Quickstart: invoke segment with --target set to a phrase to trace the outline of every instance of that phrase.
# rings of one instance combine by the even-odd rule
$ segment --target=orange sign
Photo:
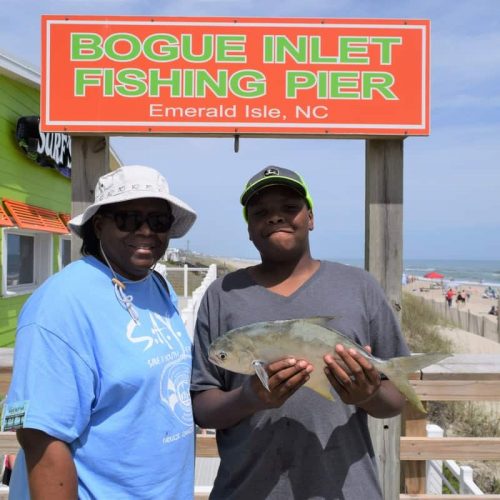
[[[429,20],[382,20],[211,18],[185,18],[42,16],[42,97],[41,128],[45,131],[116,133],[287,135],[396,136],[429,134]]]

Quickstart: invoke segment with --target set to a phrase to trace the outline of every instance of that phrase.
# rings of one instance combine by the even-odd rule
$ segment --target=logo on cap
[[[276,168],[267,168],[264,172],[263,176],[279,175],[279,170]]]

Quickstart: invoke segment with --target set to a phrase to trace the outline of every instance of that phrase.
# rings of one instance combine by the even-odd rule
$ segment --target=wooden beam
[[[500,401],[500,385],[499,381],[493,380],[426,380],[422,381],[414,380],[410,380],[411,384],[421,399],[431,401]]]
[[[396,315],[400,319],[402,289],[403,257],[403,139],[396,140],[366,140],[365,221],[365,267],[381,284]]]
[[[384,494],[384,498],[395,498],[386,492],[399,492],[399,439],[401,432],[401,419],[397,417],[385,419],[379,419],[368,417],[368,425],[373,445],[375,455],[379,471],[379,480]]]
[[[366,140],[365,154],[365,267],[380,283],[397,317],[401,320],[402,274],[403,270],[402,255],[402,210],[403,188],[403,139],[393,140]],[[400,419],[396,417],[391,419],[377,419],[369,418],[369,427],[379,468],[379,477],[382,487],[384,498],[398,498],[400,487],[399,437],[400,433]]]
[[[218,450],[215,436],[204,436],[196,435],[196,457],[207,457],[209,458],[218,457]],[[5,454],[16,453],[20,447],[17,440],[15,432],[0,432],[0,454]]]
[[[422,380],[493,380],[500,381],[500,360],[498,354],[458,354],[452,355],[436,364],[422,369]]]
[[[478,496],[470,494],[449,494],[443,495],[409,494],[401,494],[399,498],[402,500],[478,500]],[[500,495],[494,494],[486,494],[481,496],[481,500],[500,500]]]
[[[6,395],[8,391],[8,389],[10,385],[12,373],[11,368],[0,368],[0,395]]]
[[[93,201],[95,186],[99,177],[104,174],[110,171],[109,148],[109,140],[107,136],[72,136],[72,217],[82,213],[89,204]],[[77,260],[80,256],[81,239],[72,234],[71,245],[71,252],[72,260]]]
[[[16,437],[16,432],[0,432],[0,450],[1,454],[16,454],[20,447]]]
[[[400,438],[400,456],[401,460],[444,460],[448,459],[459,460],[500,460],[500,438],[486,437],[485,438],[451,437],[438,438],[408,437],[405,436]]]
[[[204,436],[196,435],[196,457],[213,458],[219,456],[217,446],[216,440],[215,436]]]

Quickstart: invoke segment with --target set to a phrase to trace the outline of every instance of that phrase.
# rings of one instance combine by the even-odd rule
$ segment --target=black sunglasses
[[[102,212],[101,215],[112,218],[120,231],[127,232],[135,232],[146,222],[151,230],[156,233],[165,233],[169,231],[174,221],[174,218],[172,214],[161,213],[144,215],[140,213],[131,211],[117,211],[115,212]]]

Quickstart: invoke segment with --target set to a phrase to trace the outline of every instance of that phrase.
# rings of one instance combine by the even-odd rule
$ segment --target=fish
[[[266,389],[269,390],[268,377],[265,366],[274,361],[288,357],[306,360],[316,367],[324,365],[323,355],[332,354],[337,360],[341,361],[335,350],[335,345],[340,344],[346,349],[354,349],[371,363],[378,371],[386,376],[414,407],[423,413],[427,412],[408,379],[408,375],[425,367],[437,363],[451,355],[447,353],[418,354],[391,358],[384,360],[374,356],[361,346],[327,324],[335,317],[318,317],[260,322],[251,324],[230,330],[212,342],[208,351],[208,359],[219,367],[236,373],[250,375],[256,374]],[[332,387],[322,370],[314,369],[305,385],[327,399],[333,401]]]

